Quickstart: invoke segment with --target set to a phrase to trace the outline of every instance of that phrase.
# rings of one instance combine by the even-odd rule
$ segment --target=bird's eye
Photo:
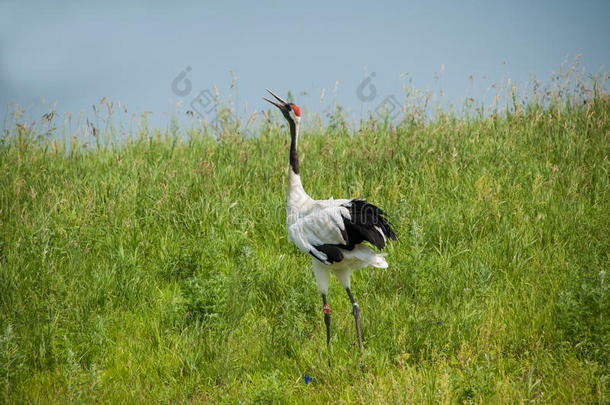
[[[297,105],[292,104],[291,107],[294,113],[297,117],[300,117],[301,114],[300,109]]]

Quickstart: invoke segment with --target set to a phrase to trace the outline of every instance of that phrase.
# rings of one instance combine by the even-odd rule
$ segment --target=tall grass
[[[406,111],[400,124],[371,118],[355,131],[341,124],[308,128],[300,143],[304,184],[314,198],[365,197],[386,209],[401,239],[388,247],[390,268],[356,272],[352,288],[362,307],[365,353],[358,355],[349,302],[336,282],[328,295],[333,310],[332,368],[327,367],[321,306],[308,258],[287,242],[284,223],[288,135],[279,120],[267,117],[257,137],[245,139],[229,128],[219,138],[193,127],[182,136],[141,126],[133,129],[131,139],[119,146],[103,142],[91,146],[49,139],[42,128],[21,123],[6,130],[0,142],[0,397],[6,402],[112,402],[303,403],[490,402],[607,403],[610,399],[610,304],[608,274],[610,258],[610,99],[598,89],[577,102],[564,98],[545,102],[515,99],[503,111],[459,116],[440,112],[432,118]]]

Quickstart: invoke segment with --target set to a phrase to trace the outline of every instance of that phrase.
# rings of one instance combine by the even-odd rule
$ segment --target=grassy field
[[[334,280],[328,297],[333,310],[332,368],[327,367],[321,301],[310,268],[310,260],[286,240],[284,207],[289,136],[277,120],[264,123],[259,136],[247,140],[229,132],[219,140],[192,129],[181,137],[143,129],[123,146],[76,147],[50,140],[23,124],[7,130],[0,140],[0,402],[46,402],[357,403],[525,403],[610,403],[610,100],[600,93],[583,106],[518,107],[508,113],[458,118],[440,113],[432,121],[410,120],[396,126],[370,121],[354,132],[335,124],[306,131],[299,144],[304,185],[314,198],[364,197],[386,209],[401,239],[388,247],[390,269],[368,269],[355,273],[352,287],[362,309],[365,353],[357,353],[350,303]]]

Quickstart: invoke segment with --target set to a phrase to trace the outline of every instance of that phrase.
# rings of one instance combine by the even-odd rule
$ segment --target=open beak
[[[267,98],[263,97],[264,99],[265,100],[274,105],[282,110],[286,110],[288,107],[287,108],[288,103],[271,91],[271,90],[267,89],[265,90],[270,93],[279,103],[277,103]]]

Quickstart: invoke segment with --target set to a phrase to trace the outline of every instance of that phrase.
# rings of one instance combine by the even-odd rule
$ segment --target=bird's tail
[[[375,258],[370,263],[370,265],[376,268],[388,268],[389,265],[385,259],[386,253],[381,253],[383,254],[375,254]]]
[[[379,254],[377,253],[367,246],[363,245],[357,245],[353,250],[349,252],[356,258],[363,262],[367,265],[377,268],[387,268],[388,264],[385,259],[386,253]]]

